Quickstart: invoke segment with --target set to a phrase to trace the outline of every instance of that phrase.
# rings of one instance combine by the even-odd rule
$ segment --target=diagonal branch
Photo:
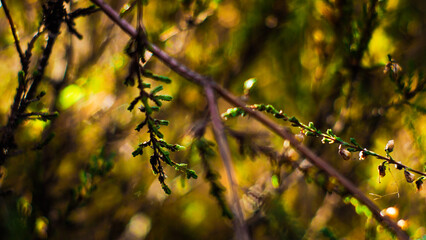
[[[230,186],[231,202],[230,206],[234,215],[235,239],[248,240],[250,239],[241,206],[239,201],[236,177],[235,176],[235,171],[233,167],[230,150],[224,130],[223,124],[221,120],[220,114],[218,110],[213,90],[210,86],[205,86],[205,91],[213,129],[219,150],[227,175]]]
[[[150,51],[166,65],[171,69],[188,80],[205,87],[208,86],[213,89],[227,101],[235,106],[241,107],[245,111],[272,131],[284,139],[289,140],[293,147],[300,153],[306,157],[309,161],[320,169],[324,171],[330,176],[334,177],[355,197],[363,204],[369,208],[378,222],[386,227],[396,235],[400,239],[409,239],[408,235],[393,221],[389,217],[380,215],[380,209],[361,191],[350,181],[325,161],[313,153],[310,149],[298,142],[292,133],[283,129],[281,127],[261,113],[253,111],[245,106],[245,103],[240,100],[228,91],[217,84],[210,79],[199,74],[191,70],[153,44],[148,42],[146,44],[148,50]],[[137,37],[137,31],[126,21],[120,18],[117,12],[116,12],[107,4],[101,0],[90,0],[97,5],[118,25],[127,33],[133,37]]]
[[[20,58],[21,63],[22,67],[24,70],[28,69],[28,60],[26,59],[22,49],[20,45],[20,43],[18,35],[13,21],[12,16],[11,16],[5,0],[0,0],[1,5],[2,4],[4,11],[9,23],[12,33],[14,40],[15,45]],[[25,73],[26,75],[26,70]]]

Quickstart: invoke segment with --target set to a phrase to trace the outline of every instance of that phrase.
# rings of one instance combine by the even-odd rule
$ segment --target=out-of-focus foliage
[[[140,111],[128,111],[129,104],[139,95],[139,90],[124,85],[131,59],[124,51],[130,38],[100,11],[87,16],[76,18],[74,28],[84,37],[79,41],[63,23],[38,91],[47,92],[43,98],[29,105],[29,112],[59,112],[53,120],[24,120],[15,133],[17,151],[0,168],[0,234],[6,239],[28,239],[33,238],[70,239],[230,239],[233,235],[232,224],[223,199],[227,197],[228,184],[219,155],[211,153],[204,160],[195,146],[201,138],[194,138],[194,133],[206,120],[206,104],[202,89],[180,77],[147,53],[145,68],[158,75],[170,77],[171,84],[146,79],[153,89],[163,84],[162,94],[173,96],[172,102],[163,102],[160,111],[154,113],[154,118],[169,120],[168,127],[161,128],[165,141],[185,146],[187,150],[169,153],[173,161],[195,170],[200,178],[187,180],[186,175],[168,166],[164,167],[172,194],[166,195],[151,168],[149,150],[133,158],[132,151],[150,138],[145,129],[133,131],[144,118]],[[426,99],[424,91],[426,63],[426,0],[347,1],[343,0],[202,0],[144,1],[143,22],[150,40],[197,72],[214,77],[222,85],[249,103],[271,104],[304,122],[314,122],[317,129],[332,129],[335,134],[347,140],[353,137],[363,146],[384,154],[387,140],[394,139],[393,158],[415,169],[426,171]],[[304,172],[282,163],[278,156],[304,165],[303,159],[285,142],[268,134],[266,129],[250,118],[228,120],[230,144],[244,213],[253,239],[390,239],[390,234],[371,217],[371,212],[354,198],[330,193],[322,173],[314,169]],[[407,184],[405,175],[388,165],[386,177],[379,177],[378,166],[383,163],[376,159],[342,161],[338,148],[307,137],[304,143],[353,182],[392,218],[400,223],[414,240],[426,236],[426,190],[417,190],[415,183]],[[21,67],[7,19],[0,7],[0,92],[2,99],[0,106],[1,126],[5,125],[12,105]],[[42,16],[41,0],[6,1],[19,34],[23,49],[38,29]],[[106,1],[136,27],[136,8],[133,1]],[[44,34],[35,43],[30,69],[32,73],[41,57],[45,41]],[[70,0],[66,7],[69,12],[93,5],[89,0]],[[396,77],[385,73],[389,53],[400,68]],[[207,126],[203,141],[214,142],[214,136]],[[220,111],[225,112],[229,105],[219,100]],[[218,150],[212,143],[208,149]]]

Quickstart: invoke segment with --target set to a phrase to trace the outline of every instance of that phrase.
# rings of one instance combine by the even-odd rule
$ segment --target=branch
[[[213,89],[227,101],[235,106],[240,107],[254,118],[281,137],[290,141],[291,145],[312,163],[329,175],[334,177],[355,197],[362,203],[368,207],[372,212],[377,221],[385,226],[395,234],[400,239],[409,239],[408,235],[394,222],[389,217],[380,215],[380,209],[351,182],[342,175],[330,165],[312,152],[309,148],[299,143],[292,133],[283,129],[278,125],[264,115],[246,107],[244,102],[239,99],[210,79],[199,74],[191,70],[167,54],[154,44],[147,42],[145,47],[150,51],[166,65],[171,69],[188,80],[205,87],[210,87]],[[90,0],[97,5],[118,25],[127,33],[133,37],[137,37],[137,31],[126,21],[120,18],[118,14],[107,4],[101,0]]]
[[[235,239],[239,239],[246,240],[250,239],[241,206],[239,201],[237,185],[235,174],[234,175],[235,171],[232,164],[231,154],[224,130],[224,129],[217,106],[213,90],[210,86],[205,86],[205,91],[212,124],[213,125],[213,129],[220,153],[227,175],[230,186],[231,201],[231,207],[235,217],[234,221],[235,229]]]
[[[59,116],[58,112],[51,113],[37,112],[29,112],[31,113],[27,113],[21,114],[19,116],[20,118],[25,119],[31,120],[38,119],[45,121],[54,119],[55,118]]]
[[[14,42],[21,61],[22,69],[24,69],[25,73],[26,75],[26,71],[25,70],[28,69],[28,61],[27,61],[20,45],[19,37],[18,37],[16,29],[14,23],[7,6],[5,0],[0,0],[1,5],[2,4],[5,14],[7,18],[15,41]]]

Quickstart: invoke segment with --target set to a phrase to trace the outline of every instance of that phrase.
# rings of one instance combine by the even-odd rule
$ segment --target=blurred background
[[[141,156],[133,157],[132,153],[138,144],[149,139],[145,129],[138,132],[133,129],[145,118],[141,111],[127,111],[130,102],[139,94],[138,89],[122,84],[128,73],[130,60],[124,50],[130,38],[100,11],[89,16],[76,19],[76,30],[83,35],[82,41],[70,34],[64,23],[54,48],[39,91],[46,91],[46,96],[29,106],[29,112],[59,111],[59,117],[51,121],[23,121],[15,134],[18,152],[1,167],[0,189],[8,192],[0,197],[0,231],[2,239],[232,239],[232,221],[222,215],[222,209],[210,192],[210,184],[205,178],[207,170],[193,144],[193,129],[205,119],[206,104],[203,90],[174,73],[154,57],[147,56],[146,70],[172,78],[172,84],[164,84],[163,92],[174,97],[173,101],[166,103],[154,117],[171,121],[169,126],[161,128],[167,142],[185,146],[186,150],[170,154],[174,162],[185,163],[197,172],[199,178],[188,180],[169,166],[165,168],[172,194],[167,196],[150,168],[148,151]],[[395,139],[394,159],[420,171],[426,171],[426,104],[424,91],[426,58],[426,2],[422,0],[384,0],[380,1],[318,0],[205,0],[149,1],[143,8],[143,20],[149,40],[197,72],[213,77],[220,84],[238,96],[244,95],[244,82],[251,78],[257,79],[246,99],[249,104],[260,103],[270,104],[305,123],[312,122],[324,132],[328,127],[345,140],[353,137],[364,147],[383,155],[386,142]],[[250,118],[237,118],[226,122],[243,210],[254,239],[390,239],[391,235],[372,218],[355,199],[332,193],[327,176],[306,163],[289,145]],[[377,169],[381,161],[371,157],[361,162],[354,153],[350,161],[344,161],[338,156],[338,145],[321,144],[321,139],[305,137],[304,143],[353,182],[382,209],[403,226],[413,239],[426,237],[426,192],[407,182],[402,172],[390,165],[386,176],[380,179]],[[6,124],[18,82],[19,59],[4,10],[0,7],[0,96],[0,118],[2,126]],[[41,0],[7,1],[24,49],[38,28],[42,18]],[[128,21],[136,27],[136,9],[133,1],[116,0],[107,2]],[[211,168],[223,177],[217,180],[228,189],[228,183],[220,157],[216,154],[208,159]],[[384,71],[389,53],[399,65],[398,80],[393,80]],[[45,45],[45,34],[36,42],[29,72],[34,70]],[[72,0],[66,6],[67,11],[92,6],[88,0]],[[214,137],[208,125],[204,138],[214,142]],[[230,105],[218,99],[220,111],[225,112]],[[35,146],[48,139],[52,139],[42,149],[34,150]],[[294,164],[302,164],[308,171],[295,170]],[[155,87],[160,83],[145,79]]]

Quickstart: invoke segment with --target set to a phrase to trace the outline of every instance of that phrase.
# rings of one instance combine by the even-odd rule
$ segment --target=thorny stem
[[[336,170],[330,165],[319,157],[314,154],[310,149],[298,142],[294,135],[288,131],[282,129],[282,127],[276,124],[264,115],[246,107],[244,102],[239,99],[210,79],[199,74],[191,70],[167,54],[154,44],[147,42],[146,45],[148,50],[150,51],[171,69],[188,80],[202,86],[210,86],[227,101],[232,104],[241,108],[268,128],[281,137],[290,141],[294,148],[304,155],[308,160],[319,168],[323,170],[329,175],[335,177],[350,193],[371,210],[376,220],[385,226],[390,230],[400,239],[409,239],[408,235],[394,222],[389,217],[380,215],[380,209],[350,181]],[[90,0],[100,7],[104,13],[108,16],[127,33],[133,37],[137,37],[137,31],[126,21],[120,18],[117,12],[107,4],[101,0]]]
[[[235,175],[235,171],[233,167],[231,155],[229,147],[224,130],[224,129],[217,106],[213,90],[210,86],[205,86],[205,91],[213,129],[218,146],[221,157],[224,164],[230,186],[231,190],[230,192],[232,201],[231,206],[235,217],[234,222],[236,229],[236,239],[246,240],[250,239],[241,206],[239,201],[237,185],[237,181]]]

